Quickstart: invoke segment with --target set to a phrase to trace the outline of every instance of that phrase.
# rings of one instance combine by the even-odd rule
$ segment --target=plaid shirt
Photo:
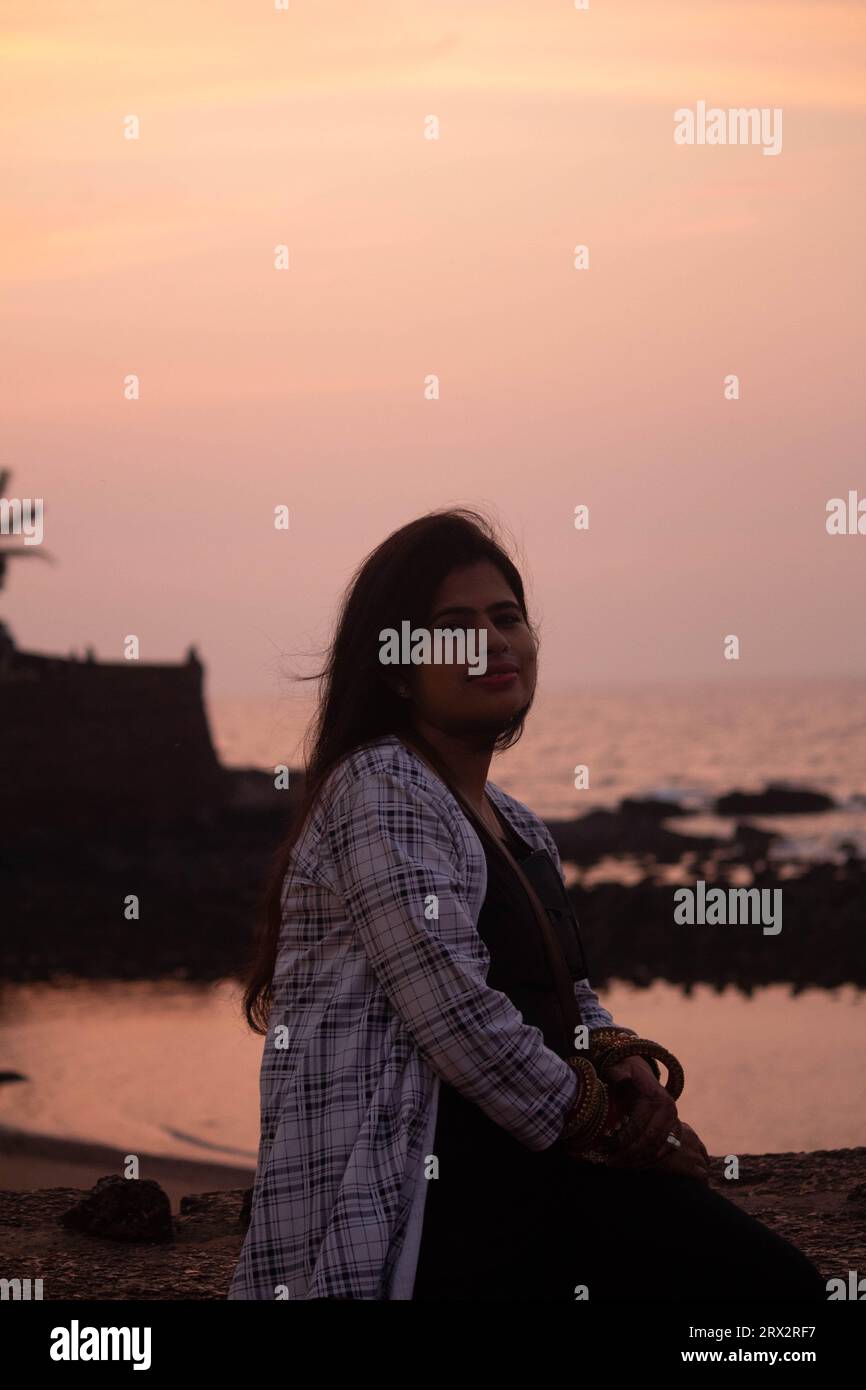
[[[441,1076],[533,1151],[544,1149],[558,1137],[577,1090],[574,1073],[504,995],[485,984],[490,955],[476,928],[486,891],[486,858],[479,838],[446,785],[393,734],[365,744],[333,770],[294,852],[282,889],[282,925],[260,1076],[261,1132],[250,1222],[228,1299],[411,1299],[427,1188],[423,1170],[435,1130]],[[550,833],[534,812],[488,781],[486,791],[520,836],[561,863]],[[583,1020],[592,1029],[614,1022],[585,979],[574,986]]]

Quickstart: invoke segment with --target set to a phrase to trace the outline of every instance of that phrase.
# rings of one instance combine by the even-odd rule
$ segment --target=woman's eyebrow
[[[465,606],[453,605],[438,610],[433,616],[433,620],[445,614],[473,614],[476,610],[470,606]],[[486,611],[491,614],[494,610],[506,608],[513,608],[519,610],[519,605],[513,600],[500,600],[489,605]]]

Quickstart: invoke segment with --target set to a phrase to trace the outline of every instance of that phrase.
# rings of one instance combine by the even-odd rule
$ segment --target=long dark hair
[[[266,1034],[281,923],[282,888],[292,853],[327,778],[341,761],[366,742],[391,733],[413,738],[411,701],[401,698],[384,671],[399,672],[399,667],[384,668],[379,659],[381,631],[408,619],[413,627],[427,625],[437,588],[453,570],[486,561],[496,566],[508,583],[529,624],[522,578],[486,517],[466,507],[431,512],[398,529],[363,560],[346,589],[324,671],[304,679],[321,680],[318,708],[305,738],[306,784],[289,833],[276,854],[264,896],[264,913],[246,980],[243,1008],[248,1024],[256,1032]],[[520,738],[531,701],[498,734],[493,748],[503,751]]]

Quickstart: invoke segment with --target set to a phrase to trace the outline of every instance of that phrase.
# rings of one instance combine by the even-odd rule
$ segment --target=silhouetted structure
[[[226,794],[226,781],[211,740],[203,699],[203,667],[192,647],[184,664],[148,664],[136,661],[98,663],[90,652],[84,661],[18,650],[7,627],[0,622],[0,782],[6,794],[0,800],[0,829],[9,830],[27,824],[48,828],[161,823],[181,819],[211,820],[219,813]]]

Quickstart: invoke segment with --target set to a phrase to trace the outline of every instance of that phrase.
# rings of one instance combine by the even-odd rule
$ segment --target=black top
[[[557,1182],[575,1183],[575,1161],[556,1143],[544,1150],[532,1151],[448,1083],[441,1079],[433,1151],[439,1162],[439,1177],[429,1183],[413,1298],[448,1297],[459,1264],[463,1280],[498,1278],[517,1258],[519,1227],[530,1233],[541,1188]],[[487,891],[476,928],[492,956],[486,982],[509,997],[527,1024],[539,1028],[548,1047],[562,1057],[574,1054],[573,1038],[563,1018],[543,938],[525,890],[507,862],[484,841],[488,878]],[[499,816],[508,834],[508,846],[548,911],[562,944],[573,980],[585,978],[587,974],[577,923],[555,864],[546,851],[535,851]],[[514,1279],[519,1283],[522,1271],[515,1266]]]
[[[548,1047],[562,1057],[574,1055],[573,1018],[565,1019],[557,995],[547,948],[523,885],[506,862],[485,844],[488,880],[486,894],[477,929],[492,956],[487,978],[489,986],[506,994],[523,1015],[524,1022],[540,1028]],[[508,846],[549,915],[573,981],[584,979],[588,973],[576,919],[557,868],[546,850],[534,850],[498,815],[508,835]]]

